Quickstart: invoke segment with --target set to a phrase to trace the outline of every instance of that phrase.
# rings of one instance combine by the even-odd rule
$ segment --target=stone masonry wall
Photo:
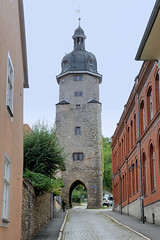
[[[36,196],[35,193],[34,189],[32,185],[29,181],[25,179],[23,182],[23,193],[22,212],[22,216],[21,239],[23,240],[27,240],[32,238],[50,219],[51,213],[51,195],[50,193],[46,193],[42,195]]]
[[[101,120],[101,104],[97,103],[87,103],[89,104],[80,105],[83,107],[79,110],[75,109],[75,104],[61,105],[57,105],[56,112],[56,131],[61,145],[64,146],[65,152],[67,154],[67,158],[65,163],[66,171],[62,171],[62,176],[65,186],[62,190],[62,197],[65,201],[67,206],[69,207],[70,191],[71,188],[76,181],[80,181],[86,186],[88,195],[88,208],[97,208],[102,206],[103,191],[102,184],[102,151]],[[83,161],[73,161],[73,152],[83,152],[84,156]],[[75,127],[80,125],[81,129],[81,135],[75,135]]]

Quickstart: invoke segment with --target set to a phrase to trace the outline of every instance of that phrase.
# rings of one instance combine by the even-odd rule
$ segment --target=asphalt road
[[[123,240],[143,240],[145,239],[119,225],[114,222],[107,217],[100,213],[100,210],[90,209],[85,209],[85,207],[75,207],[69,211],[69,215],[66,224],[63,235],[63,240]]]

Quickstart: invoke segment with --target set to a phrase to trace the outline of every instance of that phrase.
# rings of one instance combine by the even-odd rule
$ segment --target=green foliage
[[[106,137],[102,137],[103,146],[103,150],[102,151],[104,164],[103,169],[103,183],[104,187],[110,189],[108,190],[112,190],[112,160],[111,155],[112,157],[111,146],[111,139]]]
[[[64,168],[64,165],[65,155],[63,151],[63,148],[61,148],[58,142],[58,139],[54,128],[48,129],[48,126],[43,123],[41,125],[40,121],[39,123],[35,125],[30,133],[28,132],[24,133],[24,171],[27,169],[36,173],[40,173],[51,178],[53,177],[53,176],[59,168]]]
[[[76,187],[75,188],[72,193],[72,202],[74,202],[81,203],[83,199],[83,195],[86,200],[87,196],[87,190],[83,185],[79,185]]]
[[[80,192],[75,189],[74,189],[72,193],[72,202],[73,202],[81,203],[81,199],[82,195],[81,197],[81,192]]]
[[[62,180],[60,178],[56,179],[53,179],[46,176],[40,173],[36,173],[28,170],[26,170],[23,175],[23,177],[29,179],[34,187],[36,191],[37,194],[41,192],[47,192],[49,191],[54,193],[54,195],[60,195],[60,191],[63,186]]]

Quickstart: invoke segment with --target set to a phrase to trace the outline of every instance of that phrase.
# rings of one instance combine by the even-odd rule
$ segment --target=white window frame
[[[11,164],[11,160],[7,153],[5,151],[4,158],[4,170],[3,185],[3,189],[2,204],[2,208],[1,225],[4,227],[8,227],[9,221],[9,207],[10,191],[10,178]]]
[[[8,113],[11,118],[13,117],[13,101],[14,85],[14,69],[11,58],[9,52],[8,53],[7,70],[7,78],[6,95],[6,108]]]

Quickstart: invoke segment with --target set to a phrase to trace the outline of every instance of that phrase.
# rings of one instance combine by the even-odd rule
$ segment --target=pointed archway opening
[[[71,186],[69,192],[69,205],[71,209],[73,205],[73,203],[86,203],[87,201],[87,189],[84,183],[79,180],[76,180]]]

